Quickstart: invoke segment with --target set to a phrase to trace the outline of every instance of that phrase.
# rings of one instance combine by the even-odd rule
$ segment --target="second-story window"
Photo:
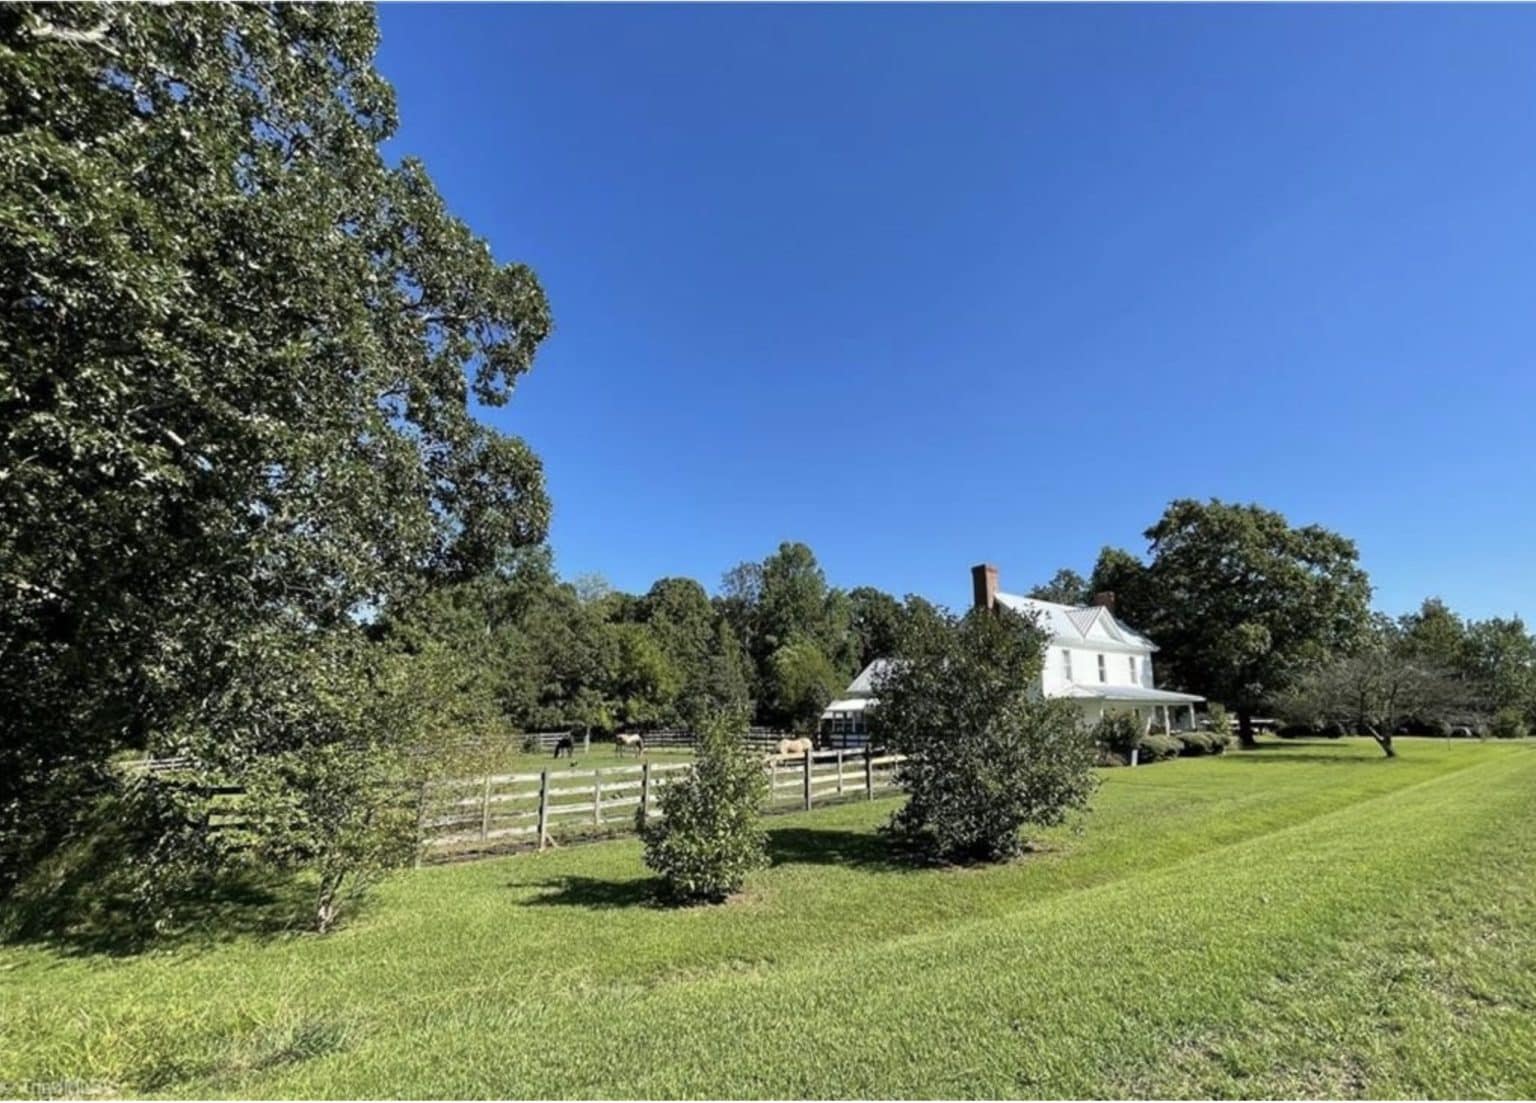
[[[1137,683],[1137,666],[1135,656],[1128,656],[1128,664],[1130,681],[1133,685]]]
[[[1097,656],[1098,662],[1098,671],[1099,681],[1103,683],[1107,682],[1107,668],[1106,657],[1102,652]]]
[[[1061,652],[1061,667],[1062,675],[1065,681],[1071,682],[1072,678],[1071,650],[1063,648]]]

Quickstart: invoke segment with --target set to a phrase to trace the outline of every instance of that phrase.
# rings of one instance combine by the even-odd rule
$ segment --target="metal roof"
[[[870,696],[874,694],[873,681],[887,669],[890,663],[889,659],[876,659],[867,665],[846,688],[845,693],[849,696]]]
[[[1091,699],[1130,702],[1172,704],[1191,704],[1205,701],[1203,696],[1173,691],[1126,685],[1081,685],[1074,683],[1054,696],[1076,699]]]
[[[1072,606],[1001,592],[995,596],[999,603],[1016,612],[1034,616],[1050,637],[1050,643],[1058,645],[1087,644],[1101,649],[1143,652],[1157,650],[1156,645],[1149,639],[1120,622],[1108,609],[1100,606]],[[1101,634],[1093,635],[1095,627],[1103,629]]]

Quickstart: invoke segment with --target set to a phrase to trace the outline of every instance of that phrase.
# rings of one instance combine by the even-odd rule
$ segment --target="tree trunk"
[[[344,875],[327,872],[322,874],[316,904],[316,933],[324,934],[329,932],[338,917],[340,909],[340,892]]]
[[[1375,725],[1368,723],[1363,725],[1366,731],[1378,744],[1388,758],[1395,757],[1395,751],[1392,744],[1392,736],[1389,730],[1384,734],[1377,729]]]
[[[1240,746],[1249,749],[1257,746],[1254,736],[1251,713],[1240,709],[1237,714],[1238,720],[1238,735]]]

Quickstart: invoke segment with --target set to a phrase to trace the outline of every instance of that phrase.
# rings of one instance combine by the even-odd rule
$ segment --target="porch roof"
[[[1100,685],[1088,686],[1073,684],[1058,695],[1069,698],[1155,704],[1193,704],[1205,701],[1203,696],[1167,690],[1125,685]]]

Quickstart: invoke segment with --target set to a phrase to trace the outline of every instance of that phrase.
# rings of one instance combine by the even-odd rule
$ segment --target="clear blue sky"
[[[1102,544],[1146,550],[1140,534],[1175,496],[1253,500],[1355,538],[1383,609],[1398,613],[1432,592],[1468,615],[1536,614],[1536,9],[1508,7],[464,7],[384,7],[380,67],[398,90],[403,129],[391,152],[420,154],[451,205],[504,258],[530,262],[549,290],[558,329],[511,403],[490,420],[527,438],[544,459],[556,510],[551,539],[564,575],[595,572],[632,591],[663,575],[692,575],[714,589],[724,569],[794,538],[811,544],[832,579],[964,605],[972,562],[998,562],[1004,589],[1024,589],[1066,564],[1086,572]]]

